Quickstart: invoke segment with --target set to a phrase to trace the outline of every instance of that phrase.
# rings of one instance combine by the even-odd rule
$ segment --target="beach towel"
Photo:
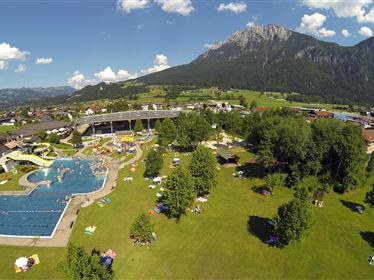
[[[111,202],[113,201],[109,198],[105,198],[105,200],[104,198],[105,202]]]
[[[40,261],[38,255],[39,254],[34,254],[28,258],[32,258],[34,261],[34,265],[32,266],[34,266],[40,263]]]

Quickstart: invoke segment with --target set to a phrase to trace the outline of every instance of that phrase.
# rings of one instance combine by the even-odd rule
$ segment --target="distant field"
[[[233,104],[239,104],[238,96],[243,95],[246,99],[247,103],[250,104],[254,99],[259,107],[285,107],[294,106],[319,108],[329,110],[335,110],[333,104],[311,104],[299,102],[291,102],[284,99],[288,96],[286,94],[282,95],[281,93],[268,93],[262,94],[258,91],[248,90],[235,90],[221,93],[219,100],[215,93],[217,88],[207,88],[183,93],[175,99],[169,101],[184,102],[195,102],[205,100],[213,100],[225,102],[229,102]],[[137,102],[145,103],[148,102],[165,102],[165,93],[161,87],[157,86],[151,86],[151,91],[148,93],[140,94]],[[227,95],[235,97],[233,100],[225,98]]]
[[[0,135],[3,134],[10,132],[11,132],[17,129],[17,127],[13,125],[12,126],[4,125],[0,125]]]

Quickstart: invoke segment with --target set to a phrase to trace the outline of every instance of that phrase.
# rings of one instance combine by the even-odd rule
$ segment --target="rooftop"
[[[141,119],[149,119],[172,118],[177,118],[182,111],[162,110],[149,110],[147,111],[128,111],[112,113],[95,115],[87,116],[83,116],[77,120],[77,124],[88,124],[106,122],[117,121],[121,121]]]

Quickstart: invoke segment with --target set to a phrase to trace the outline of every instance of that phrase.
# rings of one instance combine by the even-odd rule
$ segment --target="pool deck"
[[[78,195],[72,198],[69,205],[64,214],[53,237],[51,238],[30,238],[0,237],[0,245],[36,247],[66,247],[78,216],[80,207],[86,207],[94,203],[96,199],[104,197],[110,194],[115,189],[119,169],[121,169],[125,166],[130,165],[134,163],[142,157],[142,150],[136,145],[136,152],[135,156],[126,162],[122,163],[107,156],[102,156],[105,160],[105,165],[108,169],[108,172],[104,187],[99,191],[94,193],[90,193],[86,195]],[[30,187],[34,188],[35,186],[26,185],[26,187]],[[26,177],[24,175],[21,179]]]

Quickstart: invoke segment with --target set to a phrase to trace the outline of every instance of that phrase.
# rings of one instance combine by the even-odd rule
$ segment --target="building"
[[[223,149],[219,149],[217,154],[219,159],[219,162],[222,164],[238,164],[239,160],[239,157],[233,153],[227,150]]]

